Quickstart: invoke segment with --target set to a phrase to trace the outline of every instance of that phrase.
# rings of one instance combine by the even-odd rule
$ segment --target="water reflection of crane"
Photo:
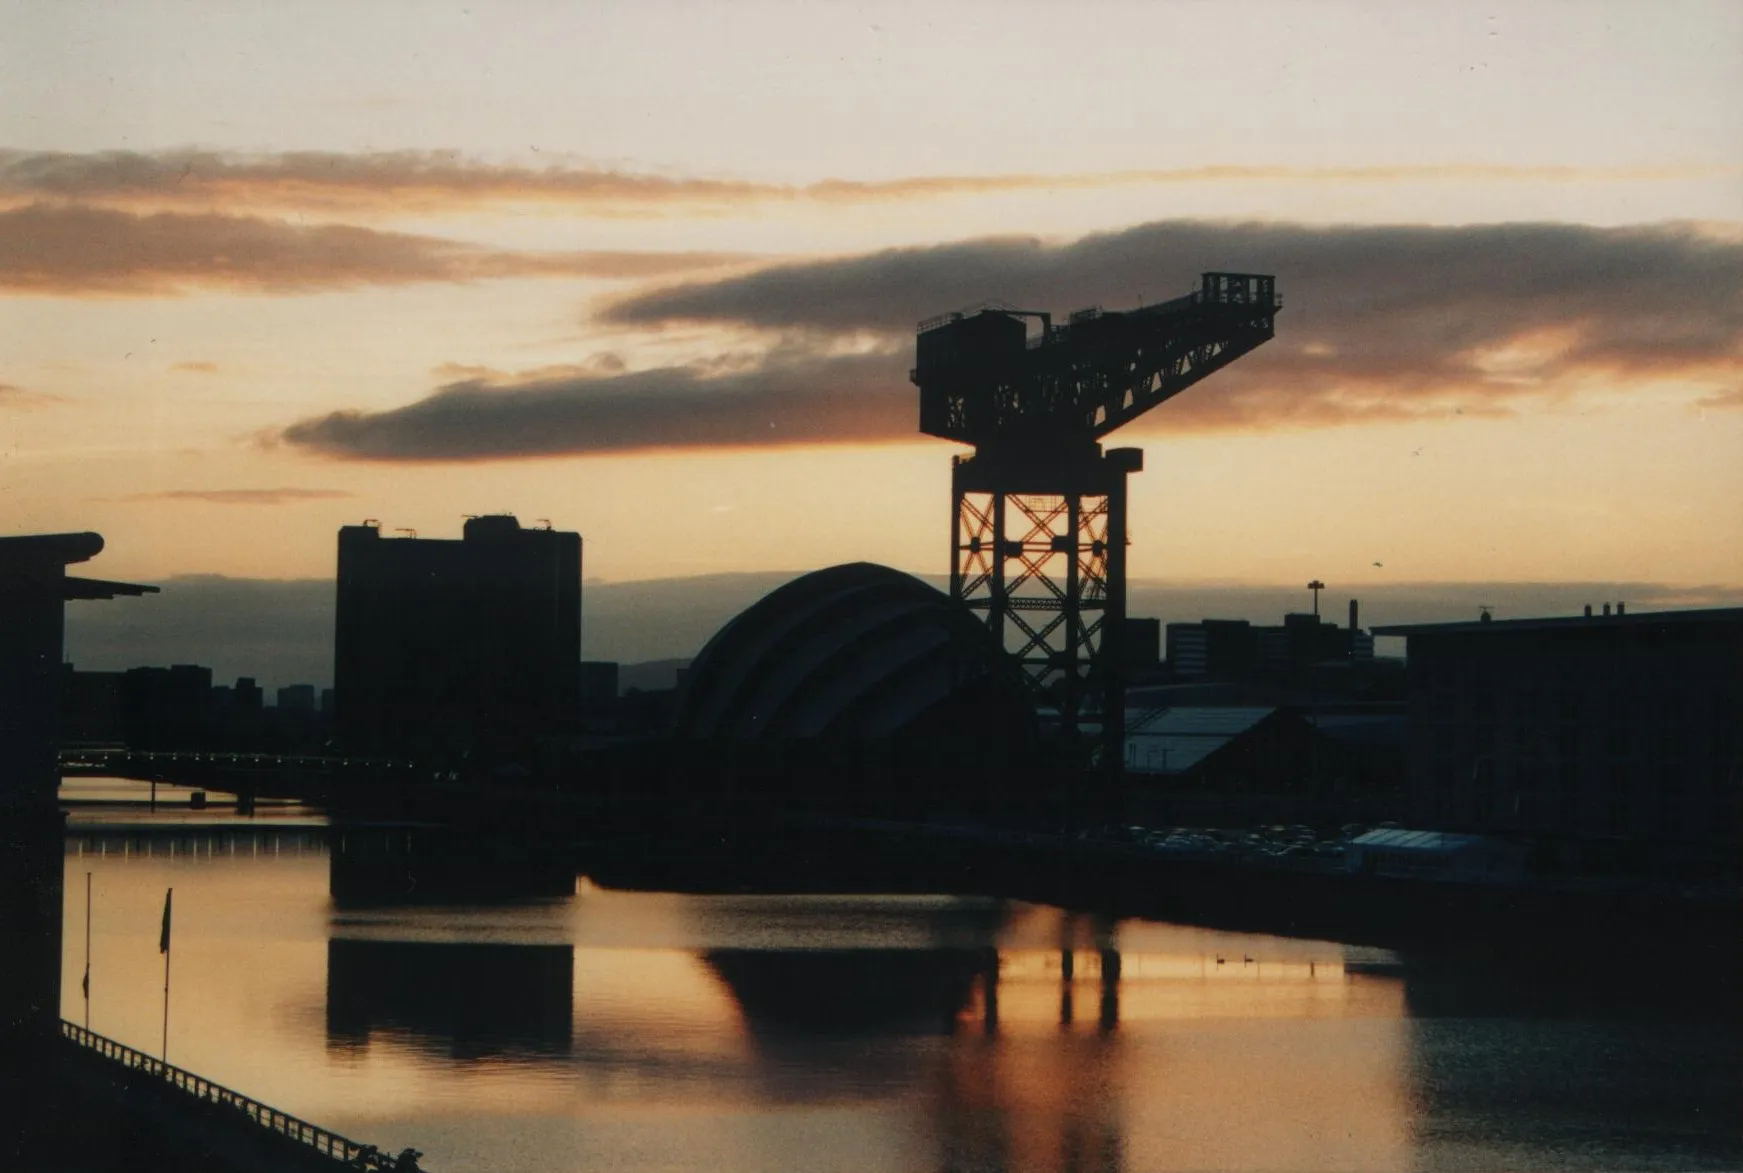
[[[1125,1127],[1119,1098],[1106,1087],[1115,1077],[1108,1048],[1118,1021],[1119,954],[1115,949],[1010,949],[962,944],[908,949],[718,949],[703,955],[738,1004],[769,1084],[780,1096],[817,1095],[818,1048],[853,1047],[848,1088],[858,1091],[870,1080],[881,1087],[914,1087],[943,1168],[1062,1168],[1116,1172],[1124,1167]],[[1025,990],[1038,983],[1060,982],[1062,1005],[1069,1008],[1074,985],[1099,980],[1101,991],[1100,1030],[1073,1034],[1068,1028],[1057,1045],[1010,1047],[1002,1043],[1000,988],[1008,979]],[[947,1048],[881,1046],[884,1039],[955,1033],[958,1040]],[[812,1058],[804,1084],[794,1083],[793,1049]],[[1023,1013],[1018,1033],[1031,1024]]]
[[[990,945],[978,948],[712,949],[702,956],[730,991],[753,1035],[765,1037],[951,1034],[965,1023],[976,1024],[987,1037],[1000,1033],[1000,985],[1012,979],[1028,988],[1038,982],[1057,982],[1060,989],[1060,1025],[1074,1025],[1076,986],[1087,981],[1100,985],[1098,1027],[1104,1034],[1118,1028],[1123,957],[1110,943],[1092,949],[1002,950]]]

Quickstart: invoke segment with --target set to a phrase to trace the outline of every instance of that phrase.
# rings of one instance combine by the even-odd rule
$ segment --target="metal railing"
[[[65,1038],[128,1069],[153,1077],[201,1102],[229,1108],[256,1125],[300,1143],[346,1168],[393,1173],[416,1165],[407,1165],[369,1145],[362,1144],[296,1117],[63,1019],[60,1031]]]

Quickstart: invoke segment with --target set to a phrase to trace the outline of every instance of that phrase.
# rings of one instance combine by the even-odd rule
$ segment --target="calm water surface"
[[[114,817],[80,813],[68,833],[65,1017],[83,1022],[85,872],[93,890],[91,1028],[155,1054],[161,1043],[163,960],[156,947],[165,888],[175,887],[169,1060],[327,1127],[391,1150],[415,1144],[436,1171],[835,1171],[1026,1170],[1698,1169],[1743,1167],[1743,1050],[1735,1018],[1674,996],[1676,958],[1663,959],[1666,993],[1641,1000],[1444,971],[1370,950],[1137,921],[1104,922],[1023,903],[943,897],[686,896],[601,890],[582,878],[574,898],[482,906],[337,908],[328,897],[328,853],[320,830],[285,826],[236,837],[194,825],[178,836],[130,839],[78,829]]]

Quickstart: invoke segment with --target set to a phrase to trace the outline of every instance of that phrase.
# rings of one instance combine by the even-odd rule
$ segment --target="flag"
[[[82,981],[82,990],[84,998],[89,999],[89,981],[90,973],[88,964],[85,969]]]
[[[168,954],[170,946],[171,920],[171,900],[174,888],[166,889],[166,897],[163,912],[160,939],[160,953]]]

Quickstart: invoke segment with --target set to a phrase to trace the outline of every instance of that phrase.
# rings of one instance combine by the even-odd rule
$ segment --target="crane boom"
[[[953,314],[922,323],[917,342],[917,364],[910,376],[921,392],[921,432],[977,446],[1057,447],[1074,439],[1095,442],[1272,338],[1279,302],[1271,275],[1204,273],[1198,290],[1170,301],[1129,312],[1079,311],[1065,325],[1053,326],[1046,314],[998,307],[971,315]],[[1024,317],[1042,318],[1041,335],[1029,339]]]

